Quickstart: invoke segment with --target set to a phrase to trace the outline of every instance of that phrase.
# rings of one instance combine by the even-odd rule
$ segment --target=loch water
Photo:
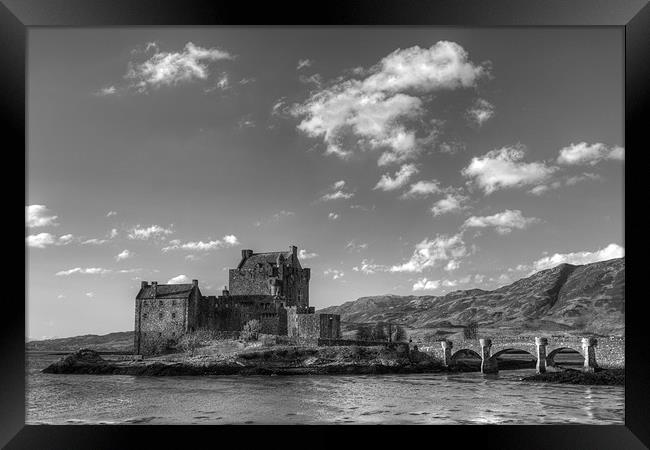
[[[521,382],[521,377],[534,373],[534,369],[502,371],[497,375],[483,375],[479,373],[443,374],[268,376],[142,377],[114,375],[75,375],[45,374],[40,371],[61,356],[28,354],[26,372],[26,423],[31,424],[620,424],[624,423],[624,386],[598,386]]]

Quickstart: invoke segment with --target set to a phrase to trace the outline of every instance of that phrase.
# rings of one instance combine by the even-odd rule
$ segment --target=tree
[[[478,336],[478,322],[474,321],[469,321],[465,327],[463,329],[463,335],[465,339],[476,339]]]
[[[357,328],[355,335],[356,340],[363,341],[367,341],[372,340],[372,330],[370,326],[368,325],[362,325]]]
[[[244,326],[242,331],[241,336],[244,340],[251,341],[256,341],[258,338],[261,330],[261,326],[259,320],[249,320]]]
[[[408,335],[406,331],[402,326],[398,325],[396,325],[393,332],[392,339],[395,342],[403,342],[407,340],[408,339]]]

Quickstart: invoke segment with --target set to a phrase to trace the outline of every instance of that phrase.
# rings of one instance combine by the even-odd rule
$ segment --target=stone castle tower
[[[309,290],[310,268],[302,268],[298,258],[296,246],[290,246],[288,252],[277,252],[255,253],[251,250],[242,250],[242,257],[237,267],[229,270],[229,279],[230,295],[236,296],[241,295],[267,295],[284,300],[285,306],[309,307]]]

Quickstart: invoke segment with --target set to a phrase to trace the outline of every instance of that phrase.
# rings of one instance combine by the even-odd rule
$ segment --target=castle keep
[[[134,349],[136,354],[151,354],[160,342],[177,341],[183,334],[202,328],[220,332],[225,336],[235,337],[249,320],[259,320],[261,327],[261,333],[307,339],[340,339],[340,316],[331,314],[315,314],[314,308],[309,306],[309,291],[310,269],[301,267],[296,246],[290,246],[288,252],[255,253],[251,250],[242,250],[241,260],[235,269],[229,269],[229,289],[225,287],[220,296],[203,296],[200,290],[198,280],[193,280],[191,284],[161,284],[143,281],[135,301],[135,324]]]

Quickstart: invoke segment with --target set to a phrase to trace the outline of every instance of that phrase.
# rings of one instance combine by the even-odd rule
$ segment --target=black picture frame
[[[625,238],[635,233],[628,214],[635,213],[634,205],[643,205],[645,189],[629,187],[633,181],[643,180],[643,174],[634,175],[645,167],[640,163],[647,124],[650,84],[650,9],[647,0],[489,0],[411,0],[407,1],[369,0],[344,0],[319,4],[303,2],[248,2],[189,0],[1,0],[0,5],[0,54],[1,100],[5,143],[12,142],[4,151],[18,158],[23,151],[25,187],[27,178],[26,115],[26,46],[29,27],[183,26],[188,25],[349,25],[517,27],[596,26],[623,27],[625,31],[625,142],[627,163],[625,167],[625,195],[630,206],[625,212]],[[339,429],[307,427],[299,432],[278,427],[243,431],[237,427],[216,428],[181,426],[25,426],[25,307],[7,289],[3,309],[3,319],[0,333],[3,364],[0,370],[0,444],[10,448],[132,448],[139,439],[150,447],[189,447],[196,438],[218,445],[226,434],[239,440],[239,445],[250,447],[255,436],[264,444],[276,439],[279,444],[310,445],[318,442],[333,446],[346,439]],[[632,287],[641,284],[639,266],[634,263],[640,252],[628,245],[626,259],[634,261],[628,265],[626,297],[634,301],[626,302],[626,350],[625,425],[615,426],[568,425],[564,426],[466,427],[412,427],[406,430],[391,427],[355,428],[381,442],[392,435],[405,445],[442,445],[445,438],[464,444],[470,441],[487,448],[622,449],[647,448],[650,444],[650,388],[645,347],[648,337],[643,297],[630,297]],[[17,189],[5,176],[5,193]],[[25,260],[25,302],[27,281],[26,248],[23,247]],[[6,163],[7,168],[17,165]]]

